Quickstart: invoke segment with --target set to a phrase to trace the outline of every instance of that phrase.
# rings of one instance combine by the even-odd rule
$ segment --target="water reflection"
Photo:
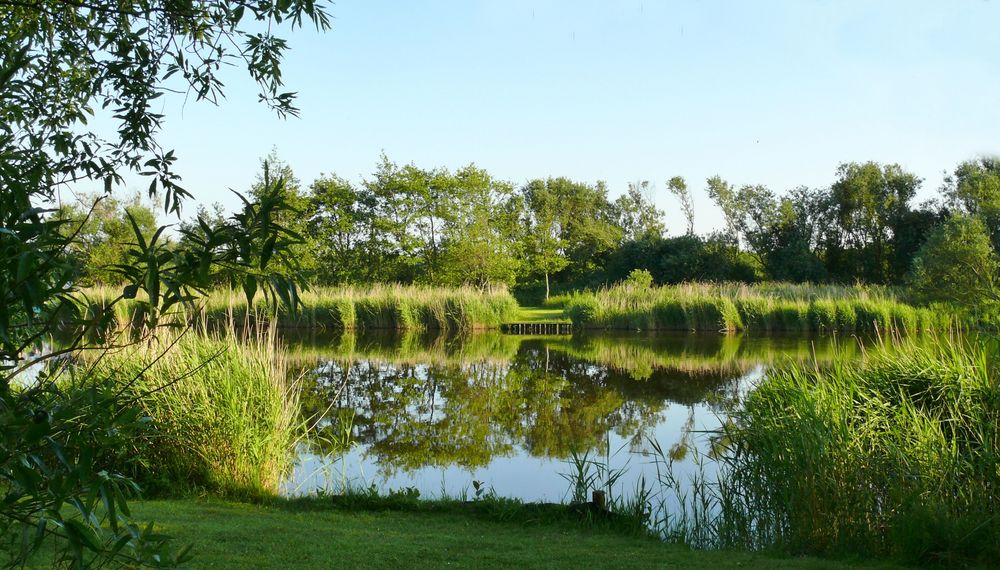
[[[565,460],[573,454],[599,453],[610,462],[632,462],[653,437],[682,461],[688,445],[707,446],[707,439],[694,436],[719,425],[729,404],[760,374],[762,366],[784,358],[825,360],[840,352],[860,350],[857,339],[704,335],[604,335],[540,338],[482,334],[464,338],[405,336],[315,336],[287,339],[300,371],[305,373],[304,414],[318,420],[316,437],[286,489],[292,493],[332,487],[338,482],[394,488],[414,486],[425,494],[460,493],[475,478],[493,485],[498,493],[529,499],[559,500],[567,485],[558,474],[567,472]],[[332,462],[323,443],[348,429],[356,447],[338,462]]]

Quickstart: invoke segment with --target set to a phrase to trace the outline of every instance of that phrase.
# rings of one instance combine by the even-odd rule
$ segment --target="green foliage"
[[[70,184],[100,184],[107,196],[128,170],[151,179],[148,196],[162,199],[165,212],[179,213],[181,200],[188,196],[173,169],[177,157],[155,140],[164,121],[159,100],[167,91],[189,88],[195,99],[216,101],[223,91],[218,72],[229,57],[240,57],[261,89],[261,99],[279,114],[295,114],[292,94],[282,92],[281,58],[288,44],[271,33],[284,21],[296,28],[308,20],[325,30],[330,21],[322,4],[295,0],[250,5],[225,1],[189,4],[146,2],[124,4],[101,1],[85,4],[0,2],[0,229],[0,361],[4,367],[0,383],[0,473],[5,497],[0,507],[0,522],[10,558],[3,563],[18,564],[44,543],[53,547],[56,566],[173,565],[185,557],[168,553],[164,538],[131,522],[125,500],[133,485],[118,473],[97,469],[96,460],[120,447],[119,434],[127,433],[135,419],[128,401],[102,391],[65,395],[48,378],[31,378],[40,362],[98,346],[86,346],[87,336],[79,332],[60,350],[22,361],[27,350],[61,323],[90,329],[109,319],[109,312],[87,320],[77,301],[78,268],[72,263],[72,252],[81,252],[81,237],[53,205],[60,192]],[[130,233],[123,257],[121,243],[111,243],[108,252],[95,251],[126,284],[117,299],[145,294],[145,326],[155,329],[163,313],[188,302],[220,264],[247,288],[257,288],[256,272],[266,272],[271,257],[284,247],[278,231],[268,227],[271,212],[252,201],[236,219],[242,234],[216,233],[217,241],[180,251],[167,246],[162,227],[152,232],[144,211],[127,211],[124,221],[116,215],[114,232],[103,224],[97,235]],[[294,307],[296,282],[288,274],[271,277],[264,289]],[[117,126],[116,136],[100,136],[86,127],[100,106]],[[77,227],[84,228],[89,221],[77,219]],[[249,276],[236,274],[252,266]]]
[[[888,232],[897,227],[911,200],[920,186],[921,180],[914,175],[906,172],[898,165],[882,165],[872,162],[862,164],[854,163],[841,164],[837,173],[838,180],[830,187],[838,221],[843,231],[845,243],[859,252],[859,266],[855,268],[855,274],[863,277],[866,281],[883,283],[888,281],[891,243],[887,237]]]
[[[653,276],[648,270],[642,269],[634,269],[629,274],[622,284],[640,289],[647,289],[651,287],[653,283]]]
[[[910,331],[947,328],[953,324],[946,312],[938,316],[939,310],[917,309],[896,299],[886,291],[877,289],[783,284],[779,283],[758,285],[693,283],[683,285],[641,289],[625,284],[595,291],[575,293],[566,300],[566,313],[579,327],[613,329],[733,331],[744,330],[771,332],[866,332],[899,329]]]
[[[986,303],[995,299],[993,288],[999,266],[984,223],[978,218],[957,214],[951,217],[931,233],[915,260],[910,285],[913,296],[923,302],[954,302],[966,308],[980,308]]]
[[[207,336],[190,333],[177,337],[165,336],[119,350],[108,351],[68,381],[71,392],[95,388],[121,392],[150,423],[148,429],[121,443],[120,451],[104,468],[133,475],[149,492],[172,493],[201,489],[240,497],[256,497],[275,494],[282,479],[292,467],[295,445],[302,433],[298,407],[298,386],[289,384],[284,354],[270,337],[259,335],[241,339],[231,332],[223,336]]]
[[[290,166],[278,156],[275,148],[261,161],[261,168],[252,184],[247,196],[251,201],[264,204],[270,200],[277,204],[281,204],[281,211],[271,213],[271,223],[279,225],[285,232],[283,237],[289,240],[284,247],[278,249],[290,260],[294,260],[296,271],[308,275],[314,275],[317,270],[316,250],[318,246],[310,237],[308,231],[308,216],[311,204],[308,195],[301,189],[299,180]],[[284,268],[275,263],[267,271],[272,274],[281,272]]]
[[[623,231],[615,225],[616,212],[607,199],[607,191],[602,182],[592,185],[575,182],[562,177],[531,181],[522,190],[528,212],[528,229],[526,234],[528,257],[528,274],[544,276],[547,298],[550,292],[549,282],[552,275],[563,270],[567,279],[579,278],[594,273],[601,265],[606,255],[617,246]]]
[[[509,185],[493,179],[485,170],[470,165],[456,172],[452,186],[456,204],[448,210],[452,220],[443,229],[439,276],[434,281],[450,285],[470,284],[483,288],[494,286],[512,286],[522,270],[524,252],[518,236],[520,231],[519,223],[523,205]]]
[[[664,234],[663,212],[655,207],[651,199],[652,186],[647,180],[635,183],[630,183],[626,192],[617,198],[613,204],[617,214],[617,220],[616,225],[622,229],[622,239],[627,241],[659,238]]]
[[[4,494],[0,522],[0,565],[13,567],[20,566],[44,546],[50,553],[49,564],[53,567],[81,567],[83,561],[103,560],[111,565],[171,567],[188,560],[187,552],[174,552],[164,539],[133,520],[128,502],[138,494],[139,488],[132,480],[116,471],[104,469],[104,456],[121,454],[143,430],[142,414],[112,390],[99,386],[65,392],[53,380],[55,370],[45,370],[29,389],[5,383],[0,399],[2,426],[0,441],[5,457],[1,464]]]
[[[103,283],[119,284],[123,277],[115,271],[116,267],[128,263],[128,244],[134,240],[134,232],[129,219],[133,219],[147,241],[156,232],[157,224],[155,212],[142,202],[140,195],[136,194],[126,200],[119,200],[113,197],[96,195],[83,197],[79,203],[65,206],[56,216],[69,222],[62,229],[67,236],[76,234],[69,246],[82,281],[87,284]]]
[[[687,235],[694,236],[694,210],[693,201],[685,180],[679,176],[675,176],[668,180],[667,185],[668,190],[678,199],[687,224]]]
[[[470,287],[453,288],[391,285],[377,285],[367,289],[318,287],[296,294],[296,306],[294,312],[278,297],[265,297],[258,294],[253,305],[248,306],[245,292],[222,289],[209,290],[196,308],[172,312],[168,321],[174,324],[198,323],[203,319],[213,323],[272,322],[280,326],[343,329],[372,329],[452,331],[466,331],[495,328],[516,318],[518,304],[504,288],[485,291]],[[133,300],[114,303],[114,315],[119,325],[127,327],[147,311],[147,299],[141,295]],[[96,288],[83,291],[91,304],[102,307],[114,300],[115,293],[107,288]]]
[[[1000,158],[985,156],[974,160],[966,161],[958,165],[953,174],[945,179],[944,195],[954,207],[967,214],[980,217],[986,225],[995,248],[1000,247]]]
[[[910,203],[922,181],[897,165],[870,162],[842,164],[828,188],[797,187],[781,195],[762,185],[735,186],[717,176],[707,180],[707,193],[723,212],[726,231],[701,237],[693,232],[694,200],[684,179],[676,176],[666,186],[680,200],[688,230],[681,236],[664,237],[663,215],[649,198],[649,182],[632,183],[621,196],[611,201],[603,183],[586,184],[559,177],[533,180],[516,189],[471,165],[456,172],[397,165],[384,156],[372,176],[357,185],[332,175],[314,182],[309,208],[308,242],[321,255],[316,275],[322,283],[390,282],[490,286],[504,283],[530,304],[540,303],[554,292],[595,287],[621,281],[634,269],[647,270],[660,285],[696,281],[773,281],[902,284],[910,273],[913,259],[931,231],[947,217],[948,209],[933,201],[914,208]],[[995,161],[986,158],[961,165],[944,189],[948,205],[982,217],[998,244],[1000,233],[993,231],[991,193]]]
[[[943,340],[933,343],[877,351],[862,363],[845,361],[820,372],[809,366],[790,365],[780,368],[748,397],[745,410],[726,435],[729,441],[722,490],[729,494],[717,523],[728,544],[758,547],[779,546],[798,553],[879,555],[894,554],[910,562],[953,565],[969,559],[984,561],[996,558],[1000,526],[997,520],[997,430],[999,415],[995,364],[986,349]]]
[[[523,213],[523,201],[509,184],[492,178],[485,170],[469,165],[453,173],[446,169],[424,170],[412,164],[400,167],[383,155],[374,176],[358,186],[335,176],[323,177],[312,184],[307,215],[310,246],[316,253],[319,279],[325,284],[342,284],[374,281],[450,285],[474,285],[486,288],[498,285],[512,285],[521,271],[526,254],[520,224]]]

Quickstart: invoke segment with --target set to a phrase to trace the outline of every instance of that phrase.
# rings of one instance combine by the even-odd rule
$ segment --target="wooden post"
[[[599,490],[594,490],[592,493],[592,499],[593,505],[597,508],[602,511],[607,511],[606,495],[605,491]]]

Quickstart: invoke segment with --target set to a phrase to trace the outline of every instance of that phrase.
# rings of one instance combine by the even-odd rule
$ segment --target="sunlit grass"
[[[369,287],[317,287],[301,292],[299,309],[294,315],[282,307],[271,306],[259,293],[251,309],[242,290],[219,289],[210,291],[200,303],[198,312],[192,315],[179,308],[174,316],[181,320],[231,321],[237,324],[266,320],[284,326],[332,328],[342,330],[371,329],[461,331],[497,328],[502,324],[513,320],[517,313],[517,302],[506,289],[482,290],[470,287],[449,288],[376,284]],[[99,306],[121,293],[113,288],[99,287],[84,291],[90,302]],[[135,302],[125,301],[115,304],[115,318],[121,325],[134,322]]]
[[[517,312],[513,322],[522,323],[567,323],[571,321],[562,308],[546,307],[520,307]]]
[[[827,555],[894,556],[911,563],[957,566],[994,560],[1000,555],[1000,399],[994,348],[958,340],[938,339],[930,343],[890,346],[871,352],[864,359],[840,358],[826,366],[790,362],[777,368],[753,391],[716,439],[713,453],[721,470],[716,482],[701,472],[692,481],[680,482],[671,475],[671,457],[656,446],[661,495],[671,495],[655,524],[665,538],[702,546],[759,549]]]
[[[245,337],[231,332],[207,335],[191,332],[180,337],[168,332],[122,349],[111,349],[93,361],[83,361],[76,371],[76,383],[102,382],[122,391],[149,419],[149,427],[138,435],[133,449],[122,451],[117,464],[109,467],[133,473],[149,491],[173,492],[202,489],[234,496],[257,496],[273,494],[294,463],[294,445],[303,434],[304,427],[299,416],[299,385],[289,381],[285,355],[270,335],[265,333]]]
[[[777,283],[757,285],[694,283],[650,288],[622,285],[591,292],[579,292],[555,301],[564,304],[566,313],[577,327],[601,329],[646,330],[797,332],[864,332],[894,330],[909,332],[947,329],[956,325],[948,311],[911,306],[895,298],[890,289],[880,288]]]

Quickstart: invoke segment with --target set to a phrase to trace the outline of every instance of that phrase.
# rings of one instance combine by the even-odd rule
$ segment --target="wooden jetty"
[[[568,335],[572,334],[572,323],[538,322],[527,322],[525,323],[509,323],[501,325],[501,332],[513,335]]]

